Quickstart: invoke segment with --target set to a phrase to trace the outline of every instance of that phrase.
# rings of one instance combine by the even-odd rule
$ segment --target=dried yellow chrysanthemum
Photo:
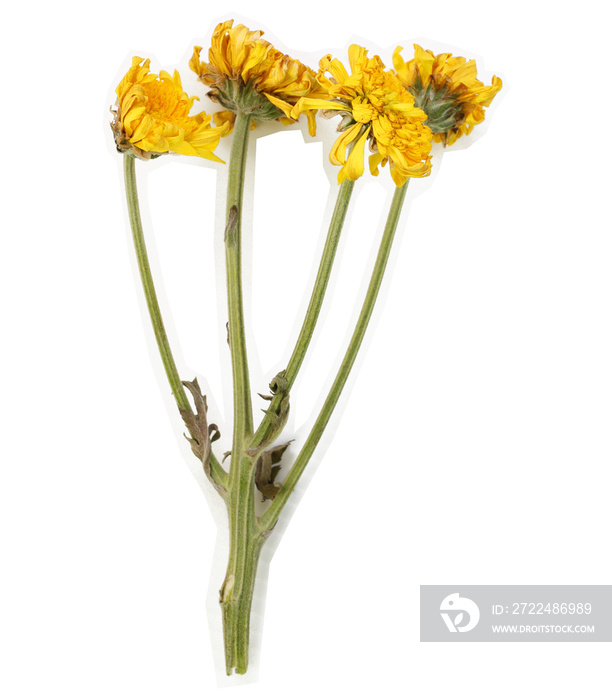
[[[233,19],[217,25],[213,33],[207,63],[200,60],[201,47],[196,46],[189,65],[203,83],[212,88],[208,94],[210,98],[224,106],[229,111],[217,113],[215,119],[217,123],[232,122],[237,111],[248,114],[256,121],[266,121],[280,119],[286,123],[292,122],[291,110],[299,99],[308,95],[321,94],[315,72],[306,66],[275,49],[272,44],[262,39],[263,31],[252,31],[242,25],[233,26]],[[315,134],[315,122],[314,113],[307,114],[310,134]]]
[[[175,71],[173,76],[162,70],[159,75],[149,73],[150,60],[134,57],[130,68],[116,89],[117,99],[111,124],[119,152],[131,152],[139,158],[146,159],[169,152],[198,156],[223,163],[213,152],[222,136],[230,131],[230,126],[210,127],[211,117],[202,112],[193,116],[188,116],[196,97],[190,97],[183,91],[179,74]]]
[[[320,61],[319,81],[327,92],[327,99],[305,98],[300,100],[293,112],[294,116],[306,109],[321,109],[326,117],[339,112],[343,117],[338,130],[342,132],[330,153],[330,162],[341,166],[338,181],[355,180],[363,174],[365,145],[368,140],[372,154],[369,159],[371,172],[377,176],[379,165],[389,162],[391,175],[397,187],[403,185],[409,177],[422,177],[430,174],[431,131],[424,125],[427,115],[415,106],[414,98],[404,88],[395,74],[387,70],[379,57],[367,58],[367,49],[353,44],[349,49],[349,61],[352,72],[350,76],[340,61],[327,56]],[[332,78],[325,77],[328,72]]]
[[[470,132],[476,124],[481,123],[485,119],[484,108],[489,106],[503,85],[500,78],[493,76],[492,85],[487,86],[477,79],[476,61],[454,56],[449,53],[435,55],[415,44],[415,58],[406,63],[400,55],[402,47],[397,47],[393,55],[393,63],[398,76],[404,86],[415,97],[415,104],[428,114],[427,124],[434,134],[434,140],[450,146],[461,136]]]

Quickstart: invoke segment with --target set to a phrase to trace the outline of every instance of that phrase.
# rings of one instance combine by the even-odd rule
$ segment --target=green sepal
[[[252,80],[245,84],[240,78],[234,80],[227,78],[221,83],[217,83],[209,93],[209,97],[234,113],[241,112],[249,116],[256,121],[270,121],[285,116],[283,112],[269,101],[266,96],[257,90]]]
[[[461,103],[457,101],[457,96],[450,92],[446,86],[437,89],[431,84],[423,90],[419,79],[414,86],[408,89],[415,99],[415,106],[427,114],[427,119],[425,123],[433,133],[443,133],[455,128],[465,120]]]

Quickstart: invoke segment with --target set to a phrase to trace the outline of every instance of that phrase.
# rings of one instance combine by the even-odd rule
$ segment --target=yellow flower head
[[[117,102],[113,111],[112,127],[117,148],[121,152],[131,152],[139,158],[146,159],[172,151],[184,155],[195,155],[223,163],[213,152],[222,136],[229,132],[229,126],[210,127],[211,117],[202,112],[193,116],[188,116],[195,99],[183,92],[179,74],[175,71],[173,76],[162,70],[159,75],[149,73],[150,60],[134,57],[130,68],[116,89]]]
[[[315,72],[306,66],[275,49],[270,43],[262,39],[263,31],[252,31],[241,25],[233,26],[233,19],[218,25],[213,33],[207,63],[200,60],[201,47],[196,46],[189,65],[203,83],[212,88],[208,96],[226,107],[229,113],[218,113],[221,121],[233,121],[236,112],[241,111],[251,115],[256,122],[280,119],[287,124],[295,120],[290,118],[292,108],[300,98],[313,94],[321,94]],[[315,132],[315,122],[313,113],[308,115],[309,130],[312,136]]]
[[[502,86],[502,80],[494,75],[491,86],[486,86],[477,78],[476,61],[454,56],[447,53],[434,56],[433,52],[426,50],[415,44],[415,57],[406,63],[400,55],[402,47],[398,47],[393,54],[394,67],[402,83],[415,98],[415,103],[428,114],[427,124],[434,133],[434,140],[450,146],[462,135],[470,133],[474,126],[485,119],[484,108],[489,106]]]
[[[403,185],[409,177],[422,177],[431,174],[430,154],[432,134],[424,122],[428,116],[415,106],[414,98],[404,88],[395,74],[387,70],[379,57],[367,58],[367,50],[357,45],[349,47],[349,59],[352,75],[348,74],[341,62],[328,56],[320,61],[319,81],[327,90],[327,99],[303,98],[294,109],[293,116],[306,109],[322,109],[325,117],[339,112],[343,118],[338,129],[341,133],[330,153],[330,162],[341,166],[338,181],[355,180],[363,174],[365,145],[368,140],[372,154],[369,159],[371,173],[378,175],[378,165],[389,163],[391,175],[397,187]],[[325,77],[328,72],[332,78]]]

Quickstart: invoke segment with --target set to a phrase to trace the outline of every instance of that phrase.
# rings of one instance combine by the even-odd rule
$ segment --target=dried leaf
[[[270,405],[268,409],[262,409],[268,418],[268,428],[266,432],[265,438],[261,439],[252,449],[251,454],[257,454],[261,448],[269,445],[277,439],[281,433],[288,419],[290,407],[290,397],[288,387],[288,383],[285,377],[285,371],[283,370],[276,375],[269,385],[271,395],[258,394],[263,400],[270,401]]]
[[[292,441],[276,446],[261,453],[257,460],[255,470],[255,484],[257,488],[262,494],[264,500],[273,500],[281,486],[275,483],[276,478],[281,469],[280,463],[283,455]]]
[[[210,468],[211,443],[220,438],[220,431],[215,424],[208,425],[207,418],[207,404],[206,397],[202,394],[196,377],[192,382],[183,381],[183,385],[189,390],[193,398],[196,410],[195,415],[191,409],[181,409],[180,413],[191,436],[184,435],[191,445],[192,451],[202,462],[205,473],[212,480]]]

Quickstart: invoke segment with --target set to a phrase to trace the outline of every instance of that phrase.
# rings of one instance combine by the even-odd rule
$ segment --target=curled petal
[[[330,162],[335,165],[344,165],[346,162],[346,151],[349,145],[357,138],[362,128],[360,124],[355,124],[341,134],[334,144],[330,153]]]
[[[345,164],[339,172],[338,181],[340,184],[346,179],[354,181],[358,179],[364,172],[364,164],[365,146],[370,129],[368,128],[358,140],[353,147]]]

